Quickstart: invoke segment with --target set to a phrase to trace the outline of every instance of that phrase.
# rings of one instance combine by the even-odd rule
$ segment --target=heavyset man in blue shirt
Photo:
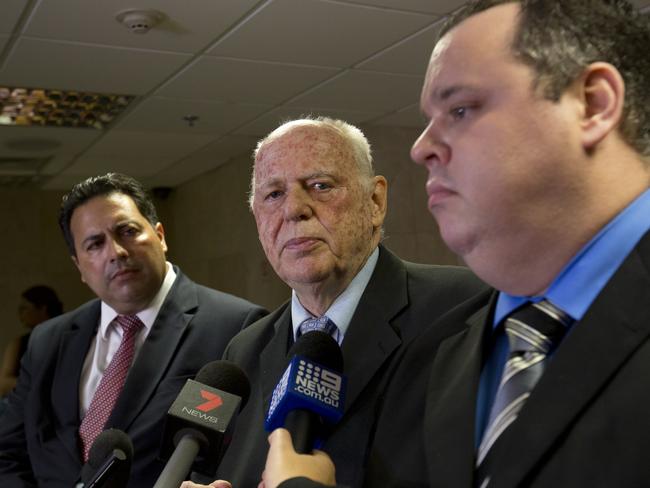
[[[464,323],[464,330],[442,342],[433,360],[426,397],[424,434],[429,487],[583,487],[646,486],[650,477],[650,415],[650,202],[650,30],[647,19],[624,1],[584,0],[474,0],[455,12],[446,24],[432,54],[421,97],[421,108],[429,122],[411,150],[414,161],[428,169],[428,204],[445,241],[494,291],[444,316],[432,329],[446,323]],[[495,419],[508,419],[486,451],[487,466],[480,461],[479,448],[495,421],[494,409],[517,374],[530,368],[509,369],[519,341],[506,339],[513,329],[503,325],[532,302],[537,309],[550,306],[562,320],[563,340],[543,354],[543,369],[515,409],[512,402]],[[331,466],[325,455],[297,456],[283,431],[273,432],[265,474],[265,488],[315,486],[333,481]],[[426,332],[411,348],[405,359],[427,347]]]

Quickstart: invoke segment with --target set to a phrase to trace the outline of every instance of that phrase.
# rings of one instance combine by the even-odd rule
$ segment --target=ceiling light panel
[[[35,88],[26,88],[7,86],[0,86],[0,125],[19,126],[50,126],[84,128],[103,130],[134,100],[134,95],[105,94]]]

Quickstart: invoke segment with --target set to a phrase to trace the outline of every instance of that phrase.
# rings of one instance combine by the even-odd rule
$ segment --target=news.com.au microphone
[[[81,482],[77,484],[75,488],[124,488],[127,484],[129,479],[134,448],[131,440],[127,434],[118,429],[107,429],[100,433],[92,444],[87,462],[82,468],[80,476]]]
[[[177,488],[192,470],[209,476],[214,474],[232,438],[237,415],[248,399],[250,392],[250,384],[244,372],[232,362],[221,360],[206,364],[198,373],[195,380],[188,380],[168,411],[164,431],[160,458],[168,461],[153,488]]]
[[[346,379],[342,374],[343,366],[343,359],[339,344],[329,335],[319,331],[312,331],[301,336],[296,342],[289,352],[290,362],[282,377],[273,392],[271,401],[265,421],[265,428],[269,432],[282,426],[290,431],[295,451],[302,454],[311,453],[314,448],[319,448],[324,439],[326,426],[337,423],[343,415]]]

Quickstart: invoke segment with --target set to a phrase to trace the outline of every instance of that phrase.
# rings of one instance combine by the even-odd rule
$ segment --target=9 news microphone
[[[250,384],[244,372],[236,365],[228,361],[220,360],[206,364],[198,373],[195,380],[188,380],[167,413],[160,458],[169,459],[153,488],[178,488],[192,470],[209,476],[214,474],[231,440],[237,415],[248,399],[250,392]]]
[[[80,476],[81,482],[77,484],[75,488],[123,488],[127,485],[130,474],[131,464],[134,450],[132,442],[126,433],[117,429],[107,429],[100,433],[92,444],[87,462],[82,468]]]
[[[343,358],[339,345],[330,335],[319,331],[313,331],[300,336],[289,352],[290,362],[282,377],[274,390],[265,423],[266,430],[271,431],[279,427],[283,427],[290,431],[295,451],[302,454],[311,453],[314,448],[320,447],[324,438],[326,424],[334,424],[339,421],[343,414],[346,379],[342,374],[343,366]]]

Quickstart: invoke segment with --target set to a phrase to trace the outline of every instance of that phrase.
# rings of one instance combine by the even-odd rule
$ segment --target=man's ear
[[[372,219],[373,226],[377,228],[382,226],[385,218],[387,207],[387,181],[385,177],[380,175],[378,175],[373,178],[374,189],[372,195],[373,206]]]
[[[579,85],[578,89],[581,90],[584,109],[581,126],[582,132],[582,142],[585,150],[591,151],[607,136],[616,130],[621,120],[625,94],[625,85],[622,77],[617,69],[612,64],[601,62],[589,64],[578,81]]]
[[[154,225],[154,229],[159,239],[160,239],[163,251],[166,253],[168,249],[168,247],[165,240],[164,230],[163,226],[161,222],[157,222],[155,226]]]

